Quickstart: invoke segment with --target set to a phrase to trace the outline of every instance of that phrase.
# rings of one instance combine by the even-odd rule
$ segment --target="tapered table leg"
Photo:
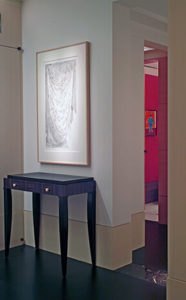
[[[67,266],[67,257],[68,239],[68,198],[66,197],[59,197],[59,224],[60,242],[61,254],[62,272],[64,277],[66,276]]]
[[[97,265],[96,264],[96,192],[91,192],[93,193],[88,193],[87,206],[88,227],[89,239],[90,249],[92,261],[93,266]]]
[[[8,189],[4,188],[4,221],[5,239],[5,256],[8,256],[9,252],[10,240],[11,233],[12,215],[12,198],[11,189]]]
[[[40,226],[40,194],[38,193],[33,193],[32,197],[33,209],[33,217],[34,231],[35,245],[36,249],[39,249],[39,242]]]

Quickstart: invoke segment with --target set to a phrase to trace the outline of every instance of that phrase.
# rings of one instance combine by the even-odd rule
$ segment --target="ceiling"
[[[133,7],[143,9],[155,14],[159,15],[163,17],[168,17],[168,0],[121,0],[118,2],[125,4],[130,7]]]

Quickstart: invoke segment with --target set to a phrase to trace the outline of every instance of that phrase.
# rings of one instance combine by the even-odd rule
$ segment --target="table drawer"
[[[27,191],[34,192],[38,192],[39,190],[38,191],[39,186],[38,188],[38,183],[33,181],[34,182],[30,181],[26,181],[25,184],[25,190]]]
[[[11,189],[22,190],[26,189],[25,188],[25,184],[24,181],[20,180],[11,180],[10,185],[11,185]]]
[[[41,187],[41,193],[46,194],[53,194],[55,189],[54,190],[54,185],[48,184],[42,184]]]

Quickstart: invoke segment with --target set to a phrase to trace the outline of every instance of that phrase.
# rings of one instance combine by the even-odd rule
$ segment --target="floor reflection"
[[[146,221],[145,230],[145,236],[146,234],[145,243],[146,247],[133,251],[133,263],[121,268],[117,270],[117,272],[136,278],[154,283],[154,284],[162,286],[166,286],[167,274],[167,226],[158,224],[157,222]]]

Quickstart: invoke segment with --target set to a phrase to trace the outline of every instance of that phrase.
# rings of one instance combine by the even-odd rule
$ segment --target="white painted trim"
[[[166,17],[164,17],[149,11],[145,9],[143,9],[139,7],[136,7],[131,10],[134,10],[136,12],[137,12],[142,15],[145,15],[152,19],[159,21],[163,23],[168,24],[168,18]]]
[[[131,21],[134,22],[139,23],[137,24],[143,25],[149,27],[154,29],[152,30],[157,30],[161,32],[167,33],[168,31],[168,23],[160,20],[157,18],[152,17],[152,15],[147,13],[141,13],[141,10],[131,9]]]

